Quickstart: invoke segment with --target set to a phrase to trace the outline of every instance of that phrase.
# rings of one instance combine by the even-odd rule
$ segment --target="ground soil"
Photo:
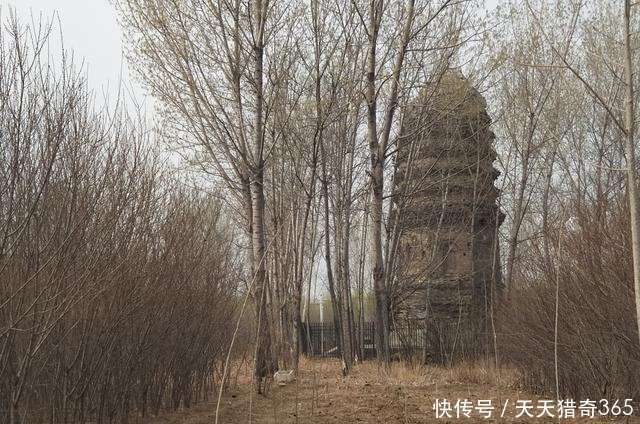
[[[358,365],[348,377],[342,378],[340,362],[328,360],[303,360],[297,382],[280,387],[272,383],[267,395],[256,395],[251,385],[250,373],[243,373],[233,385],[224,392],[219,410],[218,424],[265,424],[269,423],[294,424],[382,423],[386,424],[492,422],[514,423],[518,422],[557,423],[559,419],[547,417],[522,419],[514,417],[521,411],[515,408],[516,400],[531,400],[534,406],[532,413],[540,413],[536,406],[542,397],[533,395],[520,389],[517,374],[507,370],[497,370],[479,365],[463,365],[449,369],[433,367],[413,367],[395,363],[390,371],[385,371],[372,362]],[[148,424],[215,424],[217,398],[213,395],[211,400],[186,410],[163,415],[148,422]],[[458,400],[468,399],[476,407],[479,400],[491,400],[491,405],[495,408],[490,419],[485,419],[474,409],[468,417],[456,418],[455,407],[451,413],[452,417],[437,418],[433,406],[436,399],[446,399],[453,404]],[[599,417],[593,419],[559,420],[563,422],[608,423],[613,422],[640,423],[640,416],[619,418]]]

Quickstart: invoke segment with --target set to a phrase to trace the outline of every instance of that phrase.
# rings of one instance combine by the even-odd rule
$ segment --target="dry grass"
[[[506,387],[516,387],[520,379],[518,374],[515,370],[501,369],[486,363],[463,363],[450,367],[425,366],[407,363],[394,363],[390,370],[386,370],[373,362],[366,362],[358,366],[354,375],[356,379],[363,376],[392,385],[425,386],[440,384],[461,384],[496,385]]]
[[[475,403],[479,399],[491,399],[497,410],[508,400],[525,399],[537,401],[537,397],[519,390],[518,374],[510,370],[498,370],[486,364],[463,364],[450,368],[412,366],[408,364],[395,363],[389,371],[379,367],[375,362],[368,362],[358,365],[346,379],[341,376],[339,361],[302,360],[300,375],[296,383],[282,387],[272,386],[268,396],[258,396],[251,391],[249,370],[243,370],[237,387],[230,388],[224,395],[219,423],[232,424],[265,424],[270,423],[295,424],[382,423],[387,424],[466,422],[482,421],[512,423],[522,421],[515,418],[515,409],[508,409],[504,419],[483,420],[479,415],[472,415],[472,419],[436,419],[433,409],[434,399],[468,399]],[[213,424],[215,416],[215,401],[208,404],[197,406],[193,411],[183,411],[150,421],[149,424]],[[550,419],[530,419],[534,423],[558,422]],[[612,422],[607,419],[586,420],[590,423]],[[639,423],[637,418],[628,422]]]

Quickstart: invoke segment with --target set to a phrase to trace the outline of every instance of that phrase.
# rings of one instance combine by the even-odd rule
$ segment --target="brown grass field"
[[[532,413],[536,415],[541,412],[535,408],[539,399],[545,399],[520,390],[517,373],[507,370],[497,370],[481,365],[460,365],[449,369],[433,367],[414,367],[395,363],[389,372],[380,369],[374,361],[358,365],[347,379],[341,376],[339,362],[330,360],[302,360],[300,375],[296,382],[282,387],[272,384],[266,396],[253,394],[249,372],[241,373],[237,383],[223,393],[218,420],[219,424],[308,424],[381,423],[385,424],[498,422],[505,423],[531,422],[540,423],[575,422],[602,423],[620,422],[625,423],[640,423],[640,417],[604,417],[571,419],[545,417],[524,419],[517,417],[516,400],[531,400],[533,404]],[[215,423],[216,396],[212,396],[211,400],[186,410],[164,415],[145,422],[145,424],[211,424]],[[486,419],[474,409],[469,417],[456,418],[455,409],[451,411],[452,418],[436,418],[433,404],[436,399],[452,401],[468,399],[475,407],[478,400],[490,400],[494,410],[490,419]],[[575,413],[579,417],[580,411],[576,407]],[[501,416],[506,401],[507,406]]]

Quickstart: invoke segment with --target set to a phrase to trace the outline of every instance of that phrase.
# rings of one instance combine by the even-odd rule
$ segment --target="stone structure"
[[[498,191],[493,184],[499,173],[493,166],[496,155],[492,142],[494,138],[484,99],[459,72],[448,71],[437,84],[427,86],[404,113],[395,172],[395,208],[401,233],[398,243],[398,279],[393,299],[394,322],[417,322],[424,326],[426,340],[419,343],[425,357],[446,362],[458,356],[476,356],[490,349],[486,337],[492,306],[501,291],[497,229],[504,217],[496,205]]]

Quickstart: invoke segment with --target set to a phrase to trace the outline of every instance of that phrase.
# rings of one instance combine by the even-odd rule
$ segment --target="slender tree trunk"
[[[255,28],[254,33],[255,43],[253,47],[254,57],[255,110],[254,119],[254,134],[252,178],[251,183],[252,209],[252,243],[255,274],[257,321],[257,329],[258,333],[255,352],[255,365],[254,374],[256,381],[256,390],[261,394],[263,379],[273,371],[273,363],[268,310],[267,309],[267,278],[265,257],[266,253],[264,219],[265,200],[264,193],[264,156],[263,89],[264,30],[265,11],[263,1],[257,0],[254,6],[255,10]]]
[[[256,388],[260,394],[262,390],[262,380],[272,372],[271,343],[269,321],[269,316],[267,308],[267,277],[265,259],[264,218],[264,197],[262,175],[262,171],[258,171],[255,175],[252,184],[252,199],[253,219],[252,223],[253,231],[252,237],[253,257],[253,262],[255,270],[255,294],[257,314],[257,329],[258,333],[256,342],[255,359],[255,366],[254,373],[257,385]]]
[[[545,182],[542,199],[542,229],[543,235],[542,239],[545,264],[547,272],[550,272],[552,264],[551,253],[549,238],[550,234],[549,227],[550,194],[551,194],[553,173],[554,169],[555,159],[557,152],[557,142],[553,148],[550,160],[546,169]]]
[[[378,146],[377,142],[370,143],[372,171],[371,175],[372,181],[371,215],[372,235],[373,277],[376,305],[376,316],[377,352],[378,360],[387,364],[389,363],[388,330],[388,305],[384,274],[385,273],[382,249],[382,219],[383,197],[383,161],[378,152]],[[369,134],[370,140],[377,139],[376,133],[376,107],[375,100],[369,108]],[[370,72],[369,79],[374,76]],[[372,61],[375,67],[375,58]]]
[[[365,342],[364,337],[365,315],[365,303],[364,299],[365,285],[365,260],[367,241],[368,218],[369,216],[368,211],[365,210],[361,232],[362,239],[360,246],[358,278],[358,304],[359,308],[358,325],[358,347],[360,360],[365,360]]]
[[[389,316],[390,310],[388,289],[385,278],[385,266],[382,245],[383,203],[384,185],[384,171],[385,157],[396,107],[398,103],[399,87],[405,56],[411,36],[414,16],[414,0],[407,1],[406,17],[403,27],[399,49],[395,59],[390,91],[380,139],[377,134],[377,116],[376,55],[377,44],[384,6],[382,0],[369,0],[369,11],[368,46],[366,95],[367,103],[367,125],[370,156],[370,172],[372,196],[371,201],[372,247],[373,276],[376,299],[376,324],[378,360],[388,366],[390,358],[389,335]]]
[[[378,361],[388,365],[390,358],[388,344],[388,306],[386,289],[384,285],[384,260],[382,250],[382,232],[383,184],[383,176],[384,154],[381,155],[377,131],[376,55],[379,26],[379,8],[378,1],[370,0],[369,5],[369,49],[367,63],[367,85],[366,89],[367,105],[367,126],[371,168],[370,173],[372,193],[370,210],[371,220],[373,280],[375,293],[376,315],[376,349]]]
[[[513,275],[517,253],[518,241],[521,224],[523,220],[525,197],[525,190],[528,179],[528,147],[527,150],[527,154],[523,159],[522,174],[518,191],[511,229],[509,236],[508,247],[508,252],[506,260],[505,292],[508,294],[511,289],[513,282]]]
[[[322,176],[322,190],[324,210],[324,241],[325,259],[327,271],[327,278],[332,305],[334,329],[338,346],[337,347],[342,357],[342,329],[341,310],[338,304],[338,298],[336,290],[331,259],[330,238],[329,200],[328,195],[328,178],[326,166],[327,158],[323,140],[320,141]]]
[[[340,243],[343,245],[340,251],[340,269],[341,291],[341,311],[342,339],[344,367],[343,372],[348,373],[352,367],[353,357],[353,342],[352,319],[350,304],[351,290],[350,286],[349,263],[349,228],[350,224],[349,219],[350,208],[347,206],[343,208],[341,228],[335,232],[341,231]],[[349,203],[350,199],[344,199]]]
[[[625,0],[624,11],[624,53],[625,103],[625,150],[627,161],[627,180],[629,196],[630,218],[632,242],[633,268],[636,309],[638,332],[640,337],[640,224],[640,220],[638,216],[638,200],[634,137],[635,132],[634,115],[634,100],[633,73],[631,53],[630,26],[631,4],[630,0]]]
[[[372,176],[373,186],[371,216],[372,228],[373,272],[373,278],[376,301],[376,316],[377,352],[378,360],[386,364],[389,363],[390,356],[388,338],[389,327],[388,316],[388,302],[384,276],[385,272],[383,259],[382,246],[382,206],[383,175],[382,164],[376,158],[376,154],[372,154],[372,163],[377,162],[374,166]]]
[[[294,306],[294,332],[293,336],[295,345],[295,354],[293,367],[296,375],[298,374],[299,358],[301,351],[301,332],[302,326],[301,303],[304,273],[305,245],[306,236],[310,212],[311,212],[312,202],[315,192],[317,165],[317,150],[314,142],[314,150],[312,166],[311,185],[305,201],[305,205],[304,216],[300,233],[300,240],[295,242],[300,245],[296,253],[295,281]],[[313,243],[313,233],[310,241]]]

